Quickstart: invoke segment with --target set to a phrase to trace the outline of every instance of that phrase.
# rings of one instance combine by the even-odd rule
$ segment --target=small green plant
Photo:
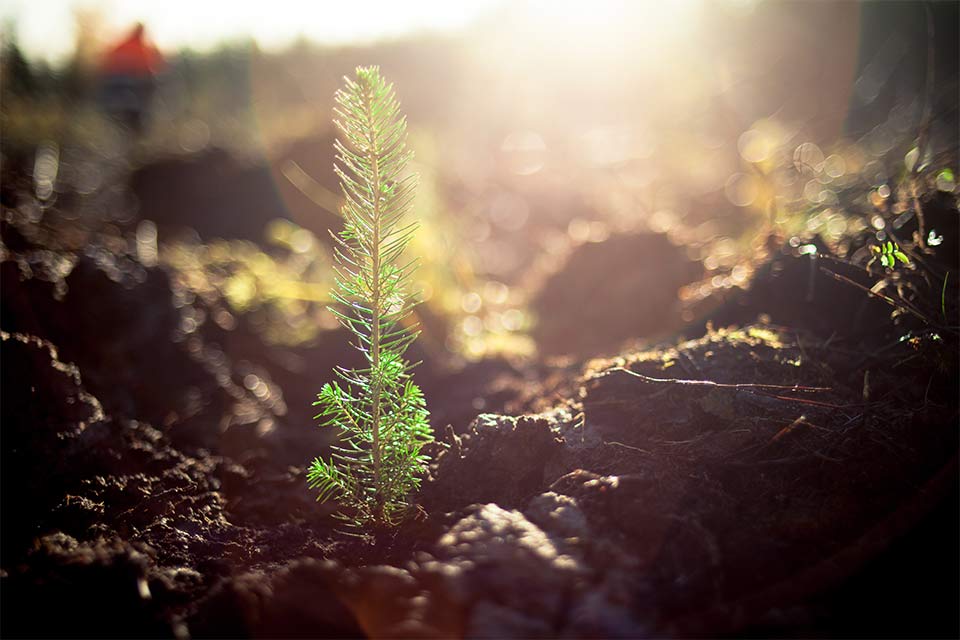
[[[893,269],[898,261],[904,264],[909,264],[909,257],[902,251],[896,242],[888,241],[878,246],[872,244],[871,249],[875,256],[869,261],[868,265],[879,258],[882,265],[888,269]]]
[[[360,67],[336,94],[335,123],[345,140],[336,140],[337,171],[345,198],[342,207],[343,229],[336,238],[336,283],[331,295],[341,307],[330,309],[355,337],[354,346],[365,356],[365,367],[333,369],[338,380],[324,385],[316,403],[323,426],[338,427],[344,435],[327,462],[317,457],[307,470],[308,486],[318,491],[317,501],[336,500],[341,508],[338,515],[351,525],[394,525],[409,511],[409,495],[418,488],[428,460],[421,447],[432,440],[424,397],[412,379],[412,365],[403,358],[406,350],[420,332],[408,323],[414,304],[407,291],[416,260],[407,261],[401,257],[417,223],[403,220],[414,198],[417,177],[405,171],[413,152],[406,149],[406,119],[401,115],[392,85],[383,80],[378,67]]]

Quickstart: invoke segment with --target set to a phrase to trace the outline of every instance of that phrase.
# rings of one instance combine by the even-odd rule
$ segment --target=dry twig
[[[798,385],[780,385],[757,383],[719,383],[714,381],[665,378],[657,378],[638,373],[627,368],[617,366],[591,376],[588,380],[596,380],[617,373],[624,373],[649,384],[672,384],[686,386],[704,386],[714,388],[724,388],[740,390],[771,390],[805,392],[818,392],[831,391],[830,387],[818,387]],[[778,396],[768,396],[780,399],[794,399]]]

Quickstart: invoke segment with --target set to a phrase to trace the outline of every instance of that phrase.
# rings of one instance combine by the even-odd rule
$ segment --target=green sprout
[[[891,270],[895,268],[897,260],[908,265],[910,261],[908,257],[900,248],[896,242],[888,241],[878,246],[873,244],[870,250],[876,255],[869,261],[868,266],[878,258],[883,266]]]
[[[336,500],[340,506],[339,517],[352,526],[397,524],[409,510],[409,496],[419,485],[429,459],[421,450],[432,438],[424,396],[412,379],[412,365],[403,358],[405,351],[420,333],[409,321],[415,303],[406,292],[417,260],[401,260],[405,247],[418,225],[403,220],[414,198],[417,176],[405,172],[413,153],[406,148],[406,120],[400,113],[393,87],[382,78],[378,67],[359,67],[355,79],[345,78],[346,86],[336,93],[335,123],[346,142],[335,141],[336,167],[345,199],[341,209],[344,229],[335,237],[336,281],[331,297],[341,306],[330,310],[355,337],[353,344],[366,358],[363,368],[334,368],[338,380],[324,385],[314,405],[320,407],[317,419],[342,431],[342,441],[333,447],[329,462],[316,457],[307,472],[308,486],[318,491],[317,501]]]

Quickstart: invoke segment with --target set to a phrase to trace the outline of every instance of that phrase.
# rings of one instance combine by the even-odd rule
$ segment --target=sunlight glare
[[[553,1],[547,0],[531,0],[527,10],[541,21],[544,27],[558,33],[567,33],[580,41],[588,34],[598,41],[590,44],[597,44],[607,31],[622,29],[626,23],[639,30],[632,33],[633,36],[660,38],[666,35],[673,35],[689,26],[701,4],[701,0],[639,1],[619,0],[602,0],[590,2],[582,0]]]

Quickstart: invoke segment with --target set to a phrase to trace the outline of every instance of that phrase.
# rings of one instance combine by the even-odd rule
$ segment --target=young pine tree
[[[407,260],[401,255],[417,224],[403,220],[414,198],[417,177],[404,171],[413,153],[406,149],[406,125],[392,87],[381,76],[378,67],[360,67],[336,95],[335,123],[344,139],[336,141],[337,171],[345,198],[341,211],[344,222],[335,247],[337,279],[332,295],[340,307],[330,309],[355,337],[353,344],[366,358],[362,369],[334,368],[338,380],[324,385],[316,403],[323,426],[339,427],[344,435],[327,462],[317,457],[308,469],[308,485],[318,491],[318,500],[335,500],[341,505],[340,517],[353,525],[392,525],[408,510],[408,496],[418,487],[429,457],[421,453],[422,446],[432,440],[424,397],[411,378],[412,365],[404,359],[404,353],[419,332],[407,322],[414,306],[407,290],[416,260]]]

